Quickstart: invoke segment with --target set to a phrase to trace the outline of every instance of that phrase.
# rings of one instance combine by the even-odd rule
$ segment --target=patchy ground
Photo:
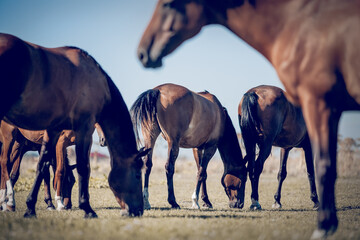
[[[272,210],[273,197],[277,186],[276,174],[270,173],[261,176],[260,189],[260,202],[264,210],[257,212],[249,211],[250,201],[250,183],[247,183],[245,208],[241,210],[228,209],[227,198],[220,183],[222,168],[221,160],[210,162],[207,185],[210,199],[214,205],[214,209],[207,209],[195,210],[191,209],[191,198],[195,185],[196,170],[193,162],[179,159],[176,165],[176,172],[174,176],[175,194],[181,210],[171,210],[167,201],[167,190],[165,174],[163,168],[163,162],[155,163],[154,170],[150,178],[150,202],[153,209],[145,212],[144,216],[139,218],[128,218],[120,217],[119,208],[107,183],[106,174],[97,171],[102,168],[97,165],[92,165],[93,173],[90,183],[90,202],[100,218],[88,220],[83,219],[83,212],[77,208],[78,189],[76,184],[73,191],[74,210],[61,212],[44,210],[46,206],[43,200],[43,191],[39,195],[39,200],[37,206],[38,219],[26,219],[22,217],[26,208],[25,201],[31,181],[31,173],[23,174],[16,187],[16,196],[17,209],[16,213],[0,212],[0,239],[35,239],[39,240],[56,239],[140,239],[217,239],[309,239],[316,226],[316,220],[317,212],[312,210],[312,203],[309,196],[309,186],[306,176],[288,176],[283,185],[282,202],[283,210]],[[341,178],[337,180],[336,191],[338,214],[340,221],[338,231],[329,239],[360,239],[360,177],[354,178]]]

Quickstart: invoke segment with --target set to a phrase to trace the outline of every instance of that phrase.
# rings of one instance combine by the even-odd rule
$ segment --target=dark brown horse
[[[42,147],[50,151],[42,151],[36,181],[34,185],[34,192],[38,192],[43,176],[41,170],[52,154],[53,148],[56,144],[56,136],[60,134],[62,130],[73,130],[75,134],[75,144],[77,167],[79,182],[79,208],[85,211],[85,217],[98,217],[90,205],[88,188],[90,172],[89,157],[94,125],[97,121],[101,126],[106,137],[111,159],[111,170],[109,174],[109,185],[124,214],[137,215],[142,215],[143,209],[141,174],[142,162],[141,157],[146,151],[141,153],[137,150],[136,141],[129,112],[119,91],[111,79],[91,56],[81,49],[73,47],[45,48],[22,40],[14,36],[6,34],[0,34],[0,82],[3,92],[0,96],[0,119],[4,118],[13,124],[19,127],[31,130],[39,130],[46,129],[50,140]],[[27,204],[28,210],[24,216],[36,216],[35,207],[37,196],[28,195]]]
[[[314,209],[318,208],[319,204],[316,189],[314,173],[314,166],[311,146],[302,114],[301,109],[293,105],[286,99],[284,91],[277,87],[262,85],[251,89],[245,93],[239,104],[238,111],[239,122],[246,151],[245,159],[248,164],[249,177],[251,181],[252,191],[251,198],[252,202],[250,209],[260,209],[258,189],[260,175],[263,169],[264,163],[270,154],[273,145],[281,148],[280,163],[280,167],[277,178],[279,182],[277,191],[274,197],[275,201],[272,208],[281,208],[281,192],[282,184],[287,175],[286,165],[289,152],[294,147],[299,147],[304,149],[308,177],[310,185],[311,199],[314,203]],[[259,148],[259,154],[255,161],[256,144]]]
[[[334,186],[336,179],[336,156],[338,123],[342,112],[349,110],[360,110],[360,47],[358,43],[360,36],[360,0],[339,1],[333,0],[286,0],[171,0],[159,0],[157,4],[151,20],[142,37],[138,50],[138,56],[145,67],[161,67],[162,58],[176,49],[181,43],[197,34],[203,26],[210,24],[220,24],[227,28],[248,43],[266,57],[274,67],[287,92],[287,97],[295,104],[301,106],[311,142],[315,160],[320,200],[320,207],[318,215],[318,229],[313,233],[314,238],[326,236],[336,231],[338,224],[335,205]]]
[[[221,182],[229,199],[229,207],[242,208],[244,203],[244,192],[247,174],[245,165],[242,156],[236,133],[229,116],[216,97],[208,92],[195,93],[182,86],[171,84],[164,84],[142,93],[135,102],[130,110],[135,128],[141,126],[142,133],[146,148],[153,148],[157,138],[161,133],[168,143],[168,159],[165,167],[168,187],[168,201],[172,208],[180,208],[175,199],[173,184],[173,177],[175,164],[179,151],[179,147],[186,148],[192,148],[198,169],[196,188],[192,196],[193,204],[193,208],[200,208],[198,201],[200,188],[202,185],[202,198],[205,207],[213,207],[207,196],[206,183],[207,175],[206,171],[209,161],[218,149],[224,164],[224,172]],[[151,208],[148,199],[148,191],[149,177],[152,166],[152,152],[151,150],[145,159],[146,172],[145,173],[144,196],[144,204],[146,210]]]
[[[2,145],[2,153],[0,162],[2,171],[0,189],[0,206],[6,201],[6,207],[4,203],[3,208],[11,211],[15,210],[14,192],[13,188],[20,174],[20,166],[23,155],[28,151],[36,151],[40,152],[44,137],[47,133],[43,130],[37,131],[32,131],[19,128],[5,122],[6,121],[1,121],[0,132],[0,141]],[[56,155],[50,164],[52,164],[55,171],[54,178],[55,200],[57,204],[57,210],[67,209],[71,209],[72,205],[71,200],[71,193],[75,180],[72,171],[76,165],[70,166],[67,156],[67,152],[66,148],[75,144],[75,135],[73,131],[69,130],[64,130],[60,135],[56,145]],[[44,169],[46,172],[46,177],[44,176],[45,201],[50,209],[54,208],[51,197],[50,191],[49,178],[50,178],[48,169]],[[100,125],[96,122],[95,127],[97,131],[100,145],[104,147],[105,139]],[[9,177],[10,171],[6,171],[11,168],[11,176]]]

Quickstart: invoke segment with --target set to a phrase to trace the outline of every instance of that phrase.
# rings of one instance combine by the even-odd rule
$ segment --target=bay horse
[[[338,221],[336,213],[334,186],[336,179],[336,159],[338,124],[342,111],[355,110],[360,110],[360,47],[358,43],[360,36],[360,0],[339,1],[333,0],[286,0],[225,0],[221,1],[213,0],[158,0],[152,17],[141,39],[138,49],[138,57],[144,66],[153,68],[162,66],[162,58],[174,51],[181,43],[197,34],[205,26],[211,24],[219,24],[227,28],[262,54],[274,67],[281,81],[285,87],[287,97],[293,104],[301,106],[310,139],[315,160],[320,204],[317,221],[318,225],[312,236],[314,238],[321,238],[335,232],[338,226]]]
[[[135,129],[141,128],[142,135],[144,139],[144,144],[146,149],[153,149],[156,140],[160,133],[164,137],[168,144],[168,158],[165,166],[167,179],[168,191],[168,201],[172,208],[180,208],[176,201],[174,192],[173,181],[174,170],[180,147],[185,148],[192,148],[198,170],[196,187],[192,196],[193,208],[200,208],[198,201],[199,197],[200,187],[202,191],[202,198],[205,207],[211,208],[212,205],[208,197],[206,188],[207,170],[208,163],[218,148],[224,165],[224,171],[221,182],[229,199],[229,206],[233,208],[242,208],[244,203],[244,192],[247,175],[246,168],[242,156],[236,133],[228,113],[215,96],[206,91],[198,93],[193,92],[182,86],[171,84],[164,84],[144,92],[140,95],[132,106],[130,111]],[[150,209],[149,197],[148,190],[149,178],[152,166],[152,156],[153,150],[151,150],[145,158],[144,207],[146,209]],[[139,139],[139,133],[135,130],[138,141]]]
[[[40,153],[44,137],[47,133],[43,130],[37,131],[31,131],[19,128],[1,120],[0,131],[0,140],[2,144],[2,153],[0,161],[2,171],[4,171],[0,176],[2,176],[0,186],[0,206],[3,206],[3,210],[15,211],[15,206],[14,191],[13,189],[20,174],[20,165],[24,154],[28,151],[38,151]],[[71,197],[72,188],[75,182],[75,178],[72,171],[76,165],[70,166],[67,156],[67,152],[66,148],[75,144],[75,135],[73,131],[69,130],[62,131],[56,144],[56,155],[52,157],[56,161],[52,160],[50,163],[55,171],[54,178],[55,199],[57,206],[57,210],[70,209],[72,208]],[[46,178],[44,174],[44,189],[45,197],[44,201],[48,204],[48,209],[54,209],[51,198],[49,181],[50,175],[48,168],[45,168],[46,172]],[[99,124],[96,122],[95,127],[98,134],[100,146],[105,146],[105,138],[102,130]],[[11,176],[9,177],[10,171],[7,170],[11,168]],[[34,192],[29,195],[38,194]],[[5,199],[7,200],[5,205]]]
[[[90,205],[88,188],[90,172],[89,156],[95,122],[99,122],[106,138],[111,160],[111,170],[108,177],[109,185],[115,197],[121,208],[121,215],[139,216],[143,214],[142,185],[141,179],[142,157],[147,151],[138,151],[129,113],[125,103],[118,89],[110,78],[96,61],[84,50],[74,47],[47,48],[27,42],[8,34],[0,34],[0,84],[5,91],[0,96],[0,118],[5,120],[21,128],[32,130],[41,130],[46,129],[50,141],[43,145],[42,150],[49,149],[48,146],[56,146],[56,136],[60,134],[62,130],[73,130],[75,135],[76,160],[79,183],[79,208],[83,210],[86,218],[93,218],[98,216]],[[41,151],[34,190],[37,192],[43,177],[42,169],[51,156],[51,151]],[[27,205],[26,217],[36,216],[35,207],[37,196],[29,196],[26,201]]]
[[[292,148],[297,147],[304,149],[308,178],[310,185],[310,197],[314,204],[313,208],[317,209],[319,205],[315,182],[313,156],[310,141],[302,114],[301,109],[296,107],[287,100],[283,90],[274,86],[262,85],[253,88],[247,91],[242,98],[238,107],[238,117],[246,152],[245,160],[248,164],[248,170],[252,188],[251,198],[252,202],[250,209],[254,210],[261,209],[258,190],[259,180],[260,175],[263,169],[264,163],[271,153],[272,146],[276,146],[281,148],[280,161],[280,166],[277,178],[278,182],[277,192],[274,196],[275,201],[272,208],[281,208],[281,190],[283,182],[287,175],[286,165],[289,153]],[[256,152],[256,144],[259,148],[259,153],[255,162]]]

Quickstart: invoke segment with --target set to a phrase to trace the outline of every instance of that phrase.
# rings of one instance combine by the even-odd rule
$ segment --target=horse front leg
[[[167,180],[168,190],[168,201],[171,206],[171,208],[180,209],[180,206],[177,204],[174,193],[173,178],[174,173],[175,169],[175,162],[178,156],[179,152],[179,148],[178,144],[170,143],[168,143],[168,158],[167,162],[165,166]]]
[[[330,109],[324,99],[320,98],[309,97],[308,99],[302,99],[302,108],[309,135],[311,141],[312,149],[316,165],[316,174],[320,200],[320,205],[318,215],[318,227],[313,233],[312,238],[323,238],[335,232],[338,226],[338,221],[336,213],[335,198],[335,182],[337,177],[336,168],[337,133],[339,120],[342,112],[335,112]]]
[[[54,179],[55,199],[57,206],[56,210],[60,211],[64,209],[65,209],[61,196],[62,196],[62,192],[64,179],[65,168],[66,148],[69,144],[67,141],[66,135],[66,131],[62,131],[62,132],[56,144],[56,169]]]
[[[51,194],[50,174],[50,170],[49,169],[51,164],[48,162],[46,162],[44,167],[43,170],[44,192],[44,201],[47,205],[47,210],[55,210],[55,206],[53,204]]]
[[[264,163],[270,154],[272,146],[271,142],[266,140],[259,146],[260,148],[258,158],[256,159],[254,168],[251,174],[250,175],[251,184],[252,188],[251,199],[252,203],[250,207],[250,210],[261,210],[262,208],[259,202],[259,195],[258,191],[259,181],[260,176],[263,170]]]
[[[76,134],[75,142],[76,144],[75,148],[76,152],[77,169],[78,173],[79,185],[79,208],[85,211],[84,218],[97,218],[97,215],[90,205],[89,198],[89,189],[90,167],[90,163],[89,159],[90,149],[92,141],[92,131],[85,131],[85,133],[78,131]]]
[[[314,164],[313,156],[312,151],[311,144],[309,139],[308,136],[305,144],[303,148],[304,149],[306,165],[308,178],[310,186],[310,198],[314,203],[313,209],[316,210],[318,210],[320,204],[318,198],[315,181]]]
[[[280,157],[280,166],[279,171],[277,177],[278,182],[278,186],[277,191],[274,196],[275,201],[273,205],[272,204],[272,208],[276,209],[280,209],[282,206],[280,201],[281,199],[281,191],[283,182],[285,179],[287,175],[287,168],[286,170],[288,156],[291,149],[292,148],[281,148]]]

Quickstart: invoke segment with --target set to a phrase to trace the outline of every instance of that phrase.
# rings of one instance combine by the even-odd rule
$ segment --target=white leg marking
[[[0,192],[0,205],[3,211],[7,210],[6,209],[6,204],[5,199],[6,193],[6,189],[1,189]]]
[[[7,203],[8,206],[15,207],[15,204],[14,191],[12,187],[11,181],[9,180],[7,181],[6,182],[6,188],[7,186],[6,196],[8,200]]]
[[[198,198],[199,198],[197,194],[196,193],[196,189],[192,195],[192,208],[196,209],[200,209],[200,207],[198,203]]]
[[[146,186],[143,191],[143,195],[144,209],[146,210],[150,210],[151,208],[151,206],[149,202],[149,196],[148,189]]]
[[[63,210],[65,207],[62,202],[61,199],[61,197],[57,195],[57,192],[55,192],[55,201],[57,205],[57,208],[55,208],[59,211]]]

